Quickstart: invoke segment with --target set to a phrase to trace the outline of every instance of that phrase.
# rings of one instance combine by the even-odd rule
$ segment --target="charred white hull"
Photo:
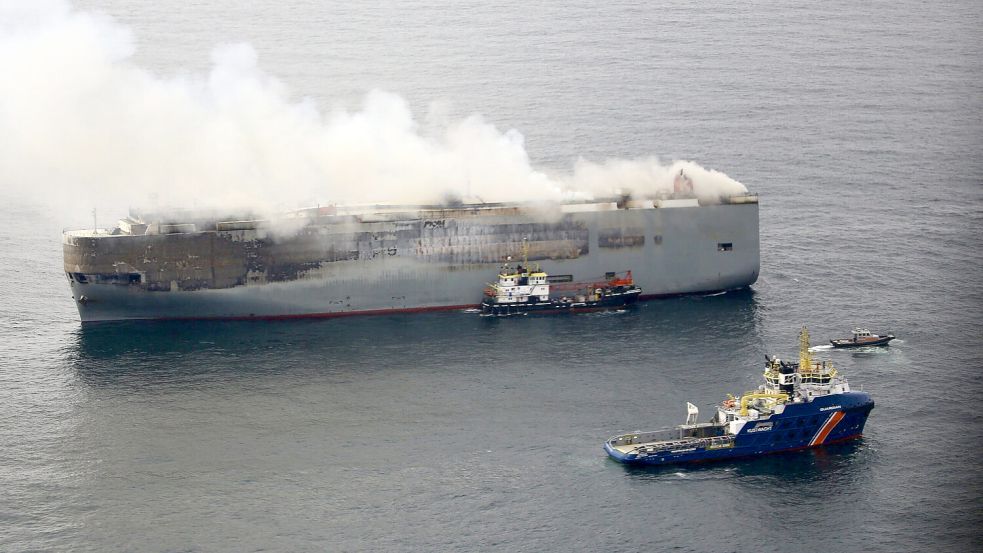
[[[759,269],[758,207],[756,200],[743,203],[671,208],[613,209],[562,213],[517,207],[437,209],[395,213],[313,217],[299,234],[274,240],[259,222],[215,223],[207,230],[199,230],[204,224],[159,225],[157,231],[175,231],[169,234],[145,234],[74,232],[64,235],[65,268],[83,322],[139,319],[262,318],[330,316],[456,308],[479,305],[485,283],[492,281],[505,258],[520,259],[524,239],[528,245],[529,256],[558,280],[591,281],[611,272],[631,270],[644,298],[725,290],[748,286],[757,280]]]

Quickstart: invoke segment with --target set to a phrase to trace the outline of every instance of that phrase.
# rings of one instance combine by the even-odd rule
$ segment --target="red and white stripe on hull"
[[[809,445],[814,446],[823,444],[826,439],[835,427],[842,419],[846,415],[841,410],[833,413],[820,429],[814,438],[810,441]]]

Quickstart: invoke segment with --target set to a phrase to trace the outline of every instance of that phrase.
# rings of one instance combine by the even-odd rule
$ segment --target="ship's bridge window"
[[[74,274],[75,280],[80,283],[87,283],[87,279],[84,273],[77,272],[75,273]]]
[[[731,243],[718,243],[717,245],[718,251],[732,251],[733,249],[733,244]]]

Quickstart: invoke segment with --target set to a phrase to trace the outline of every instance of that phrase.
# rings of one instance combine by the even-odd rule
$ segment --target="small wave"
[[[596,317],[604,317],[615,316],[624,314],[629,311],[625,309],[614,309],[612,310],[606,310],[586,313],[582,314],[583,316]]]
[[[847,348],[842,351],[850,353],[875,354],[891,354],[892,352],[890,347],[878,346],[860,346],[862,347]]]
[[[468,308],[461,311],[464,313],[481,313],[481,310],[476,308]]]

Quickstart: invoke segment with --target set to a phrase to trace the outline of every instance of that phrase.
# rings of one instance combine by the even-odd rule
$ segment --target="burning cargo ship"
[[[434,206],[320,207],[289,212],[277,219],[227,217],[190,213],[163,214],[133,211],[114,228],[67,231],[63,235],[64,267],[82,322],[122,320],[296,318],[460,309],[481,304],[483,287],[503,263],[525,253],[549,272],[551,283],[589,281],[613,270],[631,269],[644,299],[738,289],[756,282],[759,271],[758,199],[752,195],[739,195],[705,203],[694,198],[627,199],[544,205],[487,203]]]

